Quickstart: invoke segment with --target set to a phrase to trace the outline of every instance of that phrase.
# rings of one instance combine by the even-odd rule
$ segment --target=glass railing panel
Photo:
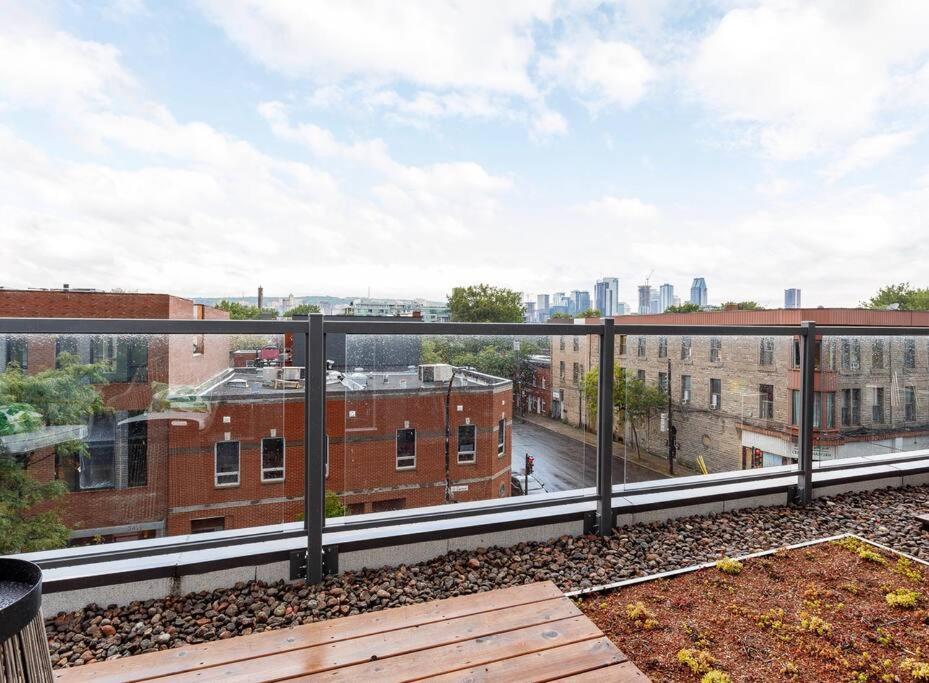
[[[744,471],[749,472],[772,468],[795,468],[798,459],[797,426],[799,374],[792,360],[793,338],[784,336],[710,336],[629,334],[617,336],[613,483],[622,485]]]
[[[922,336],[882,336],[870,335],[844,336],[822,335],[817,341],[821,359],[816,369],[814,412],[814,468],[842,465],[852,458],[866,458],[879,462],[929,450],[929,338]]]
[[[576,358],[552,366],[552,344],[561,345],[561,338],[541,336],[327,335],[327,354],[331,367],[327,389],[327,431],[329,450],[326,488],[328,517],[408,510],[439,505],[508,499],[513,496],[544,494],[593,486],[596,469],[595,427],[587,421],[584,397],[591,345],[586,334],[565,341]]]
[[[136,335],[98,334],[94,335],[0,335],[0,483],[12,504],[4,518],[0,554],[271,526],[300,519],[303,507],[303,391],[300,368],[289,368],[282,336],[258,335],[254,338],[209,334]]]

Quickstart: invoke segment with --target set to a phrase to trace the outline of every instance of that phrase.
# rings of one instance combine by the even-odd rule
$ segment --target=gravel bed
[[[249,582],[237,584],[231,588],[108,607],[89,605],[80,611],[49,617],[46,621],[51,659],[55,667],[65,667],[343,616],[549,579],[566,591],[692,565],[726,555],[743,554],[850,531],[929,561],[929,537],[911,515],[929,508],[929,486],[843,494],[818,500],[806,509],[784,506],[757,508],[616,528],[611,538],[565,536],[545,543],[526,543],[511,547],[456,551],[420,564],[342,573],[313,588],[301,584]]]

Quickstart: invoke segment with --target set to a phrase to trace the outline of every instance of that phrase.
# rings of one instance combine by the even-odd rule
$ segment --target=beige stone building
[[[670,393],[671,411],[658,411],[635,424],[639,447],[655,455],[667,456],[669,425],[676,429],[677,461],[690,468],[715,472],[796,463],[796,441],[800,402],[799,339],[791,336],[660,336],[629,333],[616,336],[616,363],[627,372]],[[929,448],[929,340],[925,337],[887,336],[835,337],[818,333],[814,402],[814,460],[820,461]],[[926,326],[929,314],[845,309],[794,309],[618,317],[616,324],[773,325],[798,324],[802,320],[815,320],[819,325]],[[586,424],[582,380],[574,381],[575,362],[586,370],[597,367],[598,338],[579,335],[576,344],[571,337],[552,339],[553,386],[564,393],[562,419],[573,424]],[[630,425],[615,425],[632,447]]]

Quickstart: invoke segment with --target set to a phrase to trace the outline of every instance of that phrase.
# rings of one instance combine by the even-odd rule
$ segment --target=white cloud
[[[643,202],[639,199],[634,197],[626,197],[604,196],[599,200],[588,203],[579,207],[582,212],[590,216],[623,223],[647,223],[655,221],[659,217],[660,213],[657,207]]]
[[[874,3],[839,3],[773,0],[756,7],[731,9],[699,44],[687,69],[690,84],[700,99],[726,120],[753,127],[761,148],[774,159],[801,159],[868,132],[881,112],[896,103],[895,78],[923,64],[929,51],[925,36],[929,27],[929,4],[894,1]]]
[[[824,173],[830,181],[836,181],[852,172],[868,168],[892,156],[900,150],[912,144],[916,136],[916,132],[912,130],[886,133],[869,136],[859,139],[850,146],[843,156],[828,166]]]
[[[11,107],[50,108],[68,113],[77,108],[106,104],[117,91],[134,87],[134,81],[120,64],[118,50],[111,46],[91,41],[83,41],[60,31],[43,31],[38,26],[7,25],[0,28],[0,101]]]
[[[626,108],[638,103],[644,95],[648,85],[655,77],[655,71],[638,49],[626,43],[615,41],[606,41],[588,36],[574,37],[558,46],[552,56],[542,58],[539,68],[542,76],[578,93],[581,98],[594,107],[614,105]]]
[[[298,0],[249,0],[233,3],[222,0],[202,0],[206,14],[224,30],[230,39],[258,62],[291,76],[327,82],[358,75],[367,79],[401,80],[433,88],[473,88],[531,96],[536,91],[527,72],[535,47],[531,32],[533,21],[548,19],[553,2],[524,0],[499,3],[412,0],[400,3],[379,1],[359,2],[309,3]]]

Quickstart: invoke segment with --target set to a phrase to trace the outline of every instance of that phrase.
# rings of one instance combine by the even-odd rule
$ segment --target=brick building
[[[551,356],[538,354],[530,356],[527,361],[531,372],[531,381],[523,388],[524,398],[523,410],[540,415],[553,416],[552,393],[552,381]]]
[[[162,385],[196,385],[224,370],[229,362],[228,340],[223,336],[182,335],[132,336],[101,335],[59,336],[38,335],[0,336],[0,359],[3,367],[16,362],[28,375],[56,367],[60,354],[70,353],[83,363],[108,363],[107,383],[98,387],[108,411],[75,428],[73,435],[86,441],[88,453],[78,456],[61,456],[53,444],[31,452],[29,472],[40,481],[59,479],[67,483],[70,493],[56,503],[75,543],[96,540],[125,540],[163,534],[168,503],[167,472],[167,425],[162,421],[141,419],[152,402],[153,388]],[[227,319],[226,312],[166,294],[101,292],[86,290],[0,290],[0,317],[135,318],[168,319]]]
[[[710,472],[794,463],[797,458],[796,436],[800,405],[799,340],[793,337],[775,336],[704,337],[637,335],[617,335],[616,362],[627,371],[671,393],[672,423],[676,429],[679,461],[694,469],[700,456]],[[925,337],[871,337],[839,338],[818,334],[814,391],[814,460],[821,461],[929,447],[929,344]],[[821,325],[877,326],[924,326],[929,324],[929,313],[848,309],[793,309],[781,310],[705,312],[624,317],[620,324],[767,325],[794,325],[809,319]],[[553,339],[553,365],[587,362],[587,367],[596,367],[598,338],[579,335],[576,347],[568,336],[563,350],[558,338]],[[661,416],[656,414],[637,429],[641,446],[656,455],[667,454],[667,433],[661,430]],[[567,404],[569,418],[574,403]]]
[[[551,337],[551,416],[577,427],[594,430],[595,426],[590,424],[585,403],[583,378],[586,372],[598,367],[599,338],[580,333],[574,336],[563,335]]]
[[[512,382],[470,371],[457,372],[452,380],[424,381],[416,371],[357,373],[347,376],[332,370],[327,381],[326,425],[328,441],[326,489],[336,494],[349,515],[446,503],[446,487],[453,502],[484,500],[509,495],[512,412]],[[302,381],[278,379],[276,369],[241,369],[199,397],[209,408],[203,420],[172,421],[168,534],[174,534],[271,524],[298,519],[303,510],[304,462]],[[449,398],[449,458],[446,472],[445,427],[447,394]],[[282,368],[283,378],[290,369],[299,377],[299,368]]]

